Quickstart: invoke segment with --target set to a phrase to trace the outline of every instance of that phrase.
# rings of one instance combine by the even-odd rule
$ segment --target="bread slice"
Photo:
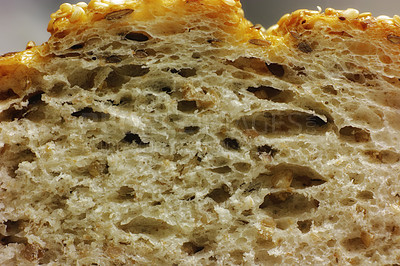
[[[366,265],[399,265],[400,258],[400,18],[376,17],[353,9],[316,11],[300,10],[282,17],[278,24],[267,30],[246,20],[238,0],[143,0],[131,1],[93,0],[88,4],[64,4],[51,17],[48,29],[51,34],[49,41],[39,46],[30,46],[23,52],[7,54],[0,58],[0,198],[0,265]]]

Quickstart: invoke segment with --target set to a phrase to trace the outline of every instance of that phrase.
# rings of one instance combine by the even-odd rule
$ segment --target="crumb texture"
[[[344,11],[328,9],[324,12],[301,10],[285,16],[274,26],[266,30],[245,20],[239,2],[234,0],[143,1],[95,1],[74,5],[64,4],[51,18],[49,30],[52,34],[48,42],[19,53],[0,56],[0,265],[377,265],[398,266],[400,256],[400,18],[373,17],[351,9]]]

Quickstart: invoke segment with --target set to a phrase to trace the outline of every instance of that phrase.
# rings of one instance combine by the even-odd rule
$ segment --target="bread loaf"
[[[25,51],[3,55],[0,60],[0,265],[335,265],[400,265],[400,17],[377,17],[352,9],[319,11],[301,10],[285,15],[275,26],[265,29],[246,20],[238,0],[93,0],[89,3],[64,4],[52,15],[48,28],[51,38],[40,46],[29,45]]]

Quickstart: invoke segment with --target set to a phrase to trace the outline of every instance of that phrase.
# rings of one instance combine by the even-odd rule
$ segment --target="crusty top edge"
[[[160,15],[169,11],[173,7],[174,11],[178,13],[184,14],[188,12],[195,12],[199,9],[211,11],[219,11],[223,14],[229,14],[243,18],[244,16],[241,6],[240,0],[91,0],[89,4],[82,2],[75,4],[64,3],[60,6],[59,10],[51,15],[51,19],[48,25],[48,31],[52,34],[58,31],[64,30],[74,25],[93,22],[103,19],[107,19],[111,20],[116,19],[123,15],[128,15],[134,12],[143,12],[142,6],[146,6],[147,10],[154,14]],[[139,16],[144,20],[151,19],[151,16]],[[135,16],[136,20],[139,17]]]
[[[68,34],[69,30],[76,28],[89,29],[94,22],[101,20],[112,21],[123,19],[127,21],[132,20],[150,20],[157,16],[168,15],[171,11],[174,16],[184,15],[189,17],[193,14],[202,14],[206,16],[212,14],[213,19],[228,34],[237,36],[237,42],[247,42],[268,53],[269,48],[280,42],[282,38],[288,34],[296,35],[296,30],[306,27],[302,24],[306,18],[308,25],[321,23],[328,26],[348,26],[368,32],[372,36],[379,36],[378,40],[384,38],[393,44],[397,52],[396,44],[400,46],[400,17],[396,15],[392,18],[385,16],[373,17],[371,13],[360,13],[356,9],[338,10],[327,8],[324,12],[302,9],[283,16],[277,24],[266,30],[260,25],[254,25],[245,19],[240,0],[93,0],[88,4],[81,2],[73,5],[65,3],[61,5],[59,10],[51,15],[51,19],[48,26],[48,31],[54,36],[60,32]],[[44,60],[39,58],[50,49],[49,42],[39,46],[29,44],[26,50],[18,53],[10,53],[0,57],[0,81],[6,77],[16,74],[13,69],[22,65],[29,68]],[[0,92],[8,88],[0,85]]]
[[[176,10],[180,10],[183,14],[188,11],[196,12],[198,7],[212,11],[220,11],[221,16],[229,13],[230,16],[236,16],[244,19],[244,15],[241,6],[240,0],[91,0],[89,4],[82,2],[75,4],[71,4],[65,3],[60,6],[59,10],[51,15],[51,19],[48,25],[48,30],[53,36],[56,32],[61,31],[78,24],[92,22],[103,19],[113,19],[125,14],[129,14],[144,5],[148,8],[157,9],[158,13],[167,12],[172,7]],[[296,20],[296,18],[307,16],[316,18],[329,17],[334,17],[356,21],[365,21],[373,19],[376,22],[400,27],[400,16],[396,15],[392,17],[384,16],[379,16],[374,18],[370,12],[360,13],[358,10],[351,8],[344,10],[336,10],[332,8],[327,8],[323,13],[321,9],[317,11],[302,9],[289,14],[284,15],[277,24],[269,28],[269,33],[273,33],[274,30]]]
[[[304,22],[305,19],[313,24],[317,22],[334,25],[341,24],[346,24],[358,29],[364,30],[371,28],[376,28],[385,31],[393,30],[396,32],[400,32],[400,16],[396,15],[392,17],[381,15],[383,16],[374,17],[371,12],[360,13],[357,9],[351,8],[344,10],[336,10],[332,8],[326,8],[323,13],[321,9],[316,11],[314,10],[301,9],[293,12],[293,13],[282,16],[278,23],[267,29],[267,34],[275,36],[287,34],[289,29],[297,27]]]

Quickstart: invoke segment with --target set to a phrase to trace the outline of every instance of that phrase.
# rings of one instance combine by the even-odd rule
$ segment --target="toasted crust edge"
[[[274,25],[267,29],[258,25],[254,25],[244,17],[242,6],[239,0],[121,0],[93,0],[88,4],[81,2],[74,5],[68,4],[62,4],[59,10],[52,14],[47,30],[52,34],[49,41],[57,37],[60,33],[67,34],[74,29],[79,27],[88,28],[96,21],[105,19],[109,20],[122,19],[129,21],[140,20],[144,21],[154,19],[154,16],[162,16],[172,13],[178,16],[189,16],[194,13],[202,12],[205,16],[212,14],[213,18],[220,21],[221,29],[227,33],[237,36],[238,42],[247,42],[261,46],[266,46],[265,51],[267,52],[270,45],[274,46],[283,41],[291,41],[284,36],[293,35],[302,30],[308,30],[303,26],[305,19],[308,26],[322,23],[340,30],[349,28],[362,31],[368,38],[390,42],[393,46],[390,53],[397,57],[400,46],[400,17],[396,15],[392,18],[385,16],[374,17],[369,12],[360,14],[356,9],[338,10],[327,8],[325,12],[301,9],[285,15]],[[20,80],[28,80],[32,73],[37,73],[35,65],[45,60],[42,55],[50,49],[49,42],[36,46],[28,46],[25,51],[10,53],[0,56],[0,93],[4,94],[12,88],[16,94],[22,97],[28,89],[29,85],[21,84]]]

